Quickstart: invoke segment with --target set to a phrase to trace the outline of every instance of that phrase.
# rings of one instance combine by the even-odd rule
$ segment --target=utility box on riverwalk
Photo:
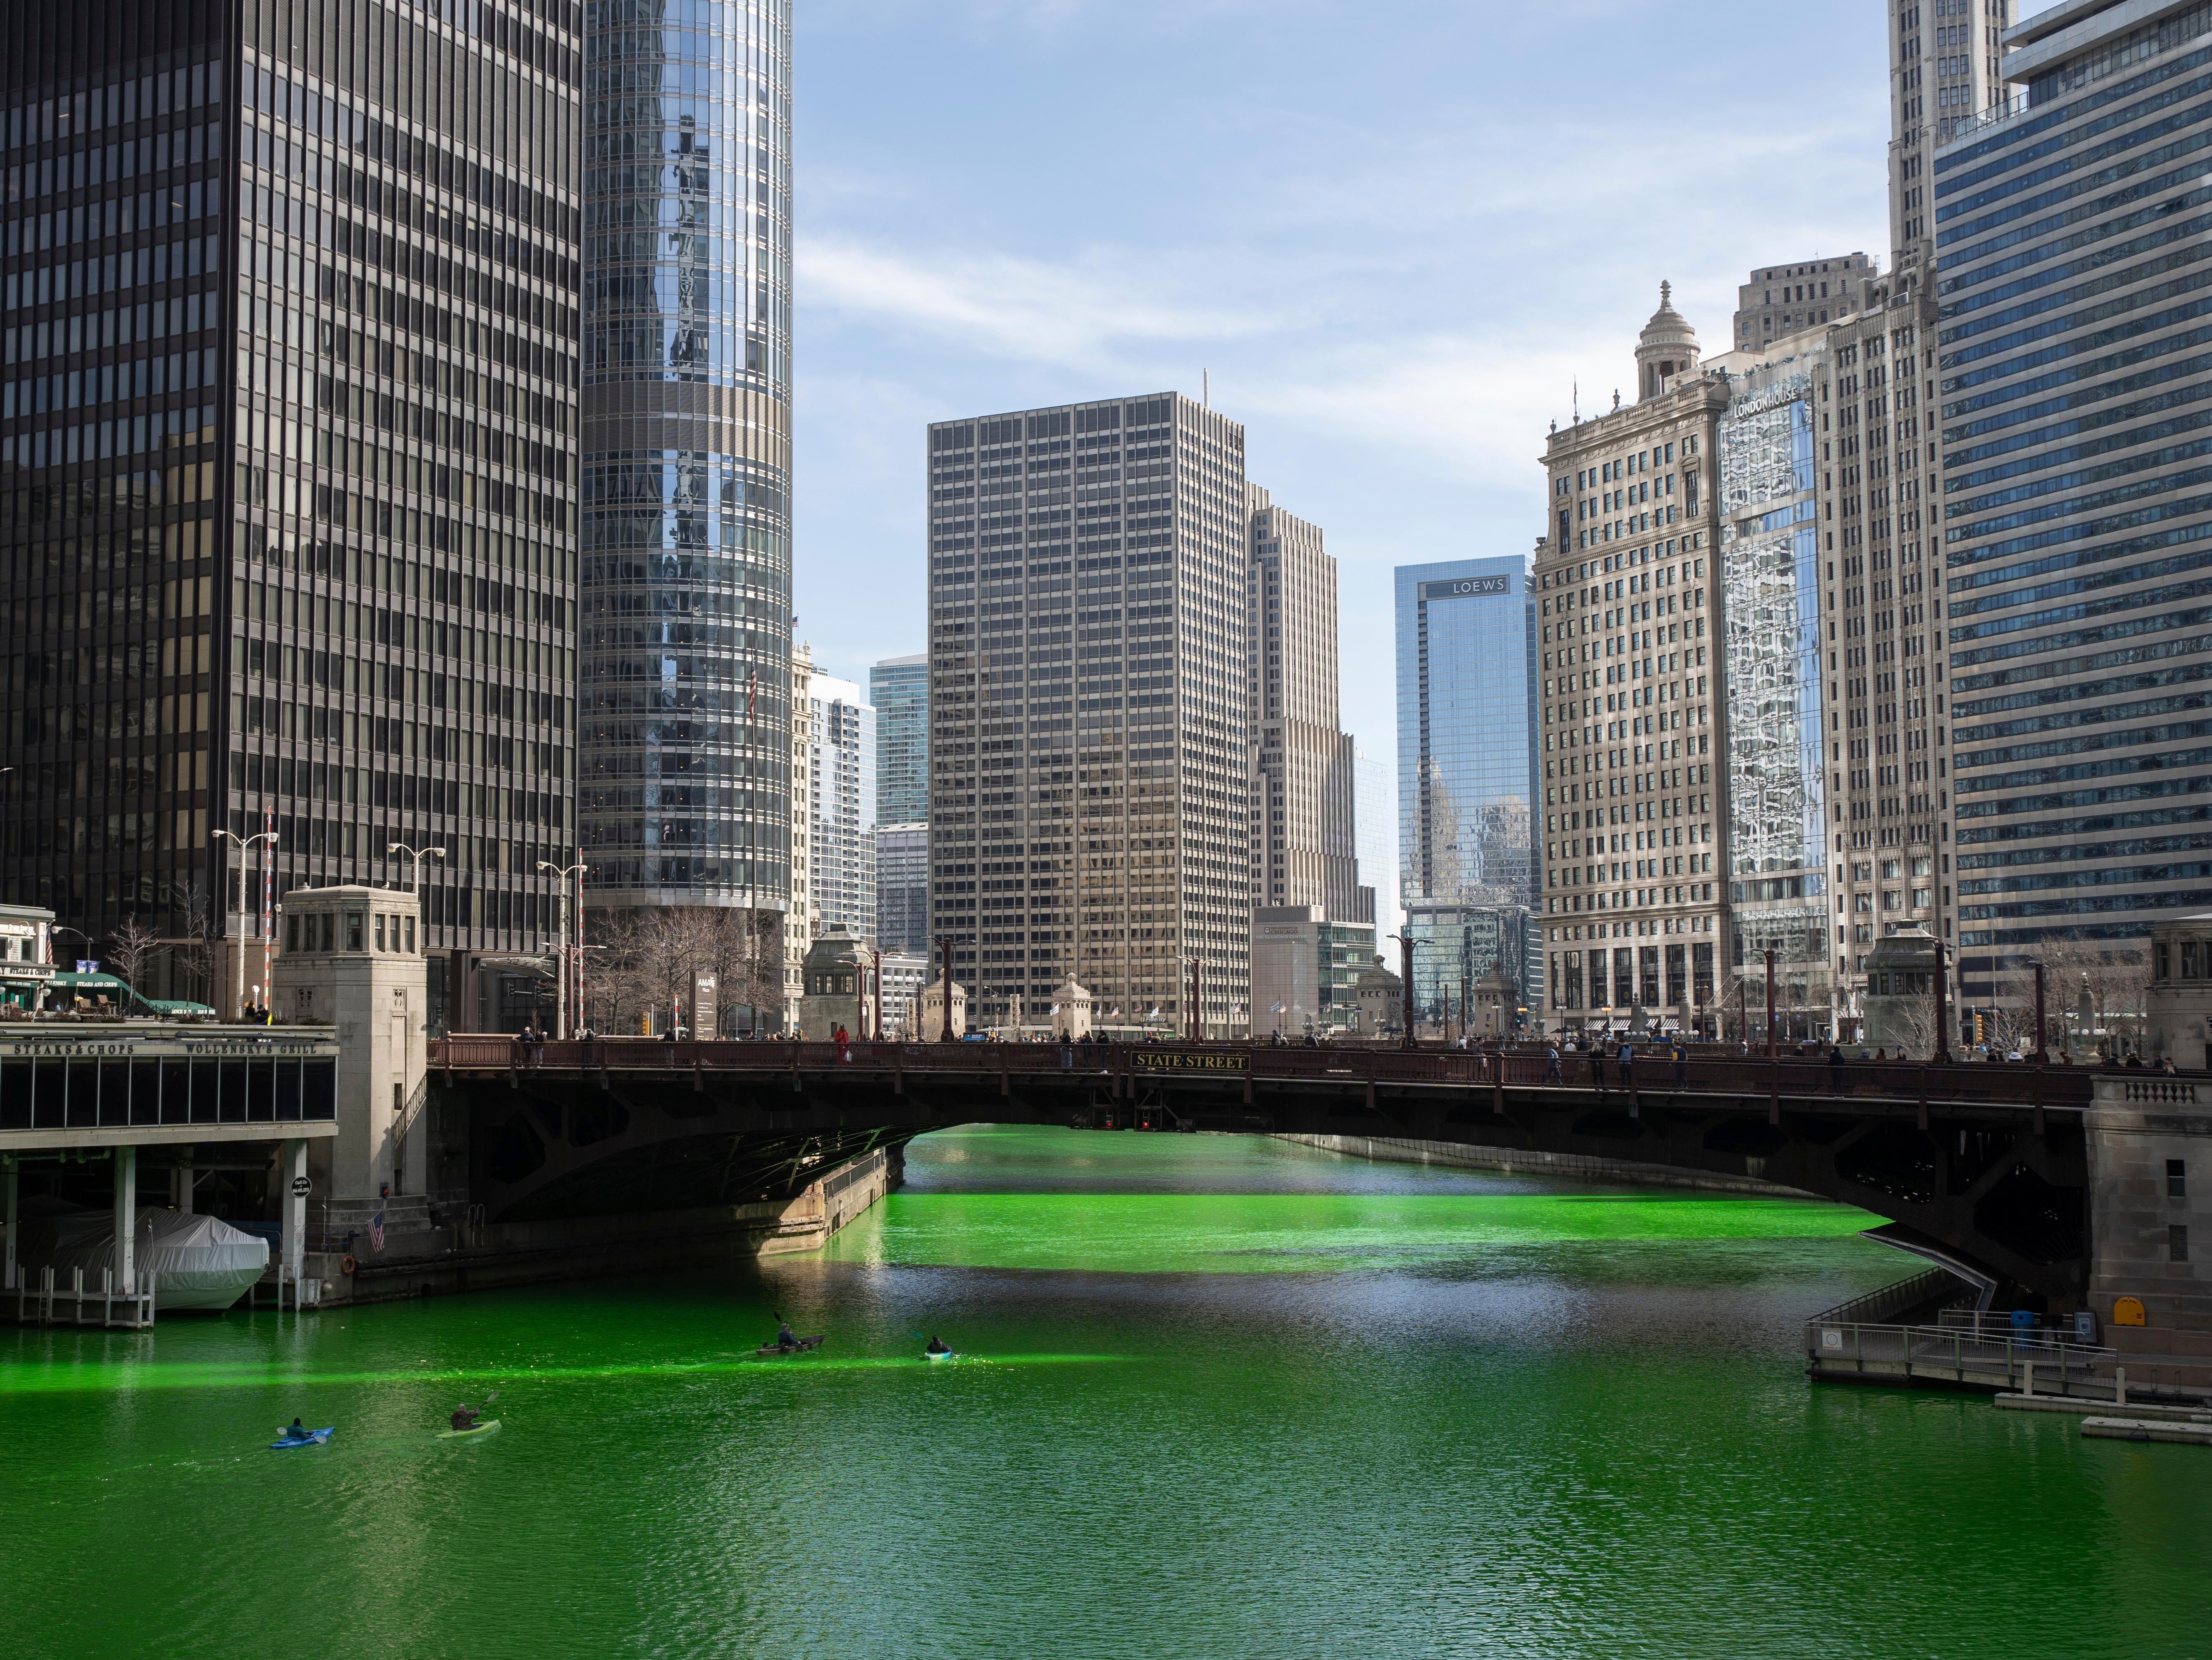
[[[2131,1382],[2199,1387],[2212,1384],[2212,1083],[2145,1073],[2099,1074],[2087,1123],[2092,1256],[2089,1302],[2104,1326],[2104,1341],[2122,1353]]]
[[[283,899],[278,936],[281,951],[272,970],[272,1010],[286,1022],[332,1025],[338,1038],[337,1137],[316,1147],[310,1169],[320,1231],[366,1231],[368,1218],[382,1207],[389,1231],[422,1207],[392,1207],[390,1196],[422,1193],[428,1166],[425,1123],[427,973],[418,899],[411,893],[364,885],[292,890]]]

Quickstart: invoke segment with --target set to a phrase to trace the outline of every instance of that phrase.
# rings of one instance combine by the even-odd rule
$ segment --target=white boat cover
[[[270,1256],[267,1242],[210,1216],[156,1207],[137,1213],[133,1262],[140,1273],[154,1272],[156,1309],[227,1309],[263,1274]],[[87,1287],[95,1287],[115,1261],[113,1216],[110,1210],[65,1209],[26,1217],[21,1225],[19,1259],[31,1270],[52,1266],[58,1283],[67,1284],[73,1269],[83,1268]]]

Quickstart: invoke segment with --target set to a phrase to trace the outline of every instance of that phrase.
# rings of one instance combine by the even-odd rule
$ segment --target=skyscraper
[[[1933,179],[1936,149],[2006,99],[2005,81],[2000,69],[2002,33],[2011,21],[2012,0],[1887,0],[1892,134],[1889,155],[1889,190],[1893,272],[1931,265],[1936,251]],[[2083,9],[2076,4],[2045,9],[2071,19]]]
[[[7,175],[4,391],[0,391],[0,576],[9,593],[0,891],[53,908],[96,943],[133,918],[171,946],[150,977],[159,989],[232,1000],[222,938],[262,906],[260,873],[241,895],[236,855],[214,835],[277,834],[271,887],[421,881],[431,964],[432,1021],[473,1025],[502,1015],[471,953],[534,949],[557,924],[559,881],[536,868],[571,848],[579,157],[578,22],[568,6],[522,16],[478,7],[437,21],[416,11],[94,0],[75,7],[12,6],[0,27]],[[392,842],[443,851],[443,860],[386,854]]]
[[[908,824],[878,824],[871,833],[875,849],[877,895],[875,937],[882,951],[927,955],[931,947],[929,921],[928,826],[924,821]]]
[[[874,711],[865,703],[855,684],[817,672],[811,676],[809,692],[811,751],[808,794],[813,915],[819,928],[840,923],[864,939],[877,933],[874,837],[876,769]]]
[[[1739,289],[1734,323],[1735,350],[1757,351],[1778,340],[1862,307],[1867,287],[1877,273],[1877,264],[1862,251],[1842,256],[1832,256],[1761,267]]]
[[[1396,839],[1398,819],[1395,784],[1391,758],[1355,746],[1353,766],[1355,804],[1354,820],[1358,881],[1374,894],[1373,908],[1378,938],[1400,930],[1399,864]]]
[[[1538,793],[1534,727],[1535,624],[1527,563],[1518,556],[1488,556],[1397,568],[1395,575],[1400,887],[1411,937],[1434,942],[1414,953],[1415,1002],[1420,1015],[1456,1002],[1462,980],[1499,967],[1526,991],[1539,982],[1527,932],[1538,882],[1532,838]],[[1489,941],[1485,961],[1465,963],[1443,939],[1472,940],[1478,927]]]
[[[928,799],[928,655],[925,653],[885,660],[870,667],[868,699],[877,714],[877,811],[878,821],[886,824],[921,823],[927,820]]]
[[[790,631],[790,19],[789,6],[594,0],[586,41],[585,297],[583,327],[584,627],[581,690],[587,902],[597,906],[689,905],[784,909],[791,897],[788,729],[793,691]]]
[[[1340,730],[1336,562],[1326,553],[1320,528],[1273,505],[1266,489],[1251,485],[1247,650],[1250,689],[1252,903],[1255,908],[1321,906],[1332,922],[1372,922],[1373,897],[1359,890],[1355,846],[1352,738]]]
[[[1723,842],[1727,824],[1720,630],[1723,605],[1715,545],[1716,442],[1729,382],[1701,371],[1696,337],[1662,285],[1661,303],[1637,344],[1638,402],[1552,433],[1547,447],[1553,536],[1537,550],[1545,873],[1540,907],[1553,1018],[1604,1029],[1627,1023],[1634,1010],[1667,1011],[1684,1025],[1714,1002],[1728,912]]]
[[[2205,645],[2199,546],[2212,534],[2212,510],[2202,486],[2211,380],[2196,287],[2211,223],[2198,164],[2182,161],[2212,136],[2212,15],[2203,4],[2141,5],[2076,0],[2009,30],[2002,72],[2026,96],[1936,149],[1931,185],[1942,281],[1940,343],[1923,341],[1914,378],[1942,398],[1944,592],[1925,595],[1936,638],[1931,698],[1949,709],[1962,990],[1973,1000],[2069,935],[2096,949],[2145,936],[2152,921],[2207,903],[2203,845],[2212,777],[2201,713]]]
[[[1171,1032],[1188,1012],[1186,957],[1200,958],[1204,1027],[1217,1035],[1249,1020],[1249,897],[1246,663],[1248,526],[1242,426],[1194,402],[1170,392],[933,424],[927,441],[931,523],[930,829],[933,927],[956,939],[958,965],[991,1018],[1026,987],[1025,1008],[1038,1010],[1071,975],[1091,992],[1100,1025],[1139,1025],[1153,1009]]]

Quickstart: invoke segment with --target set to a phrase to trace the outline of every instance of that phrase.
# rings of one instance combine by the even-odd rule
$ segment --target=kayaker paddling
[[[939,1338],[933,1335],[929,1339],[926,1353],[932,1354],[948,1354],[952,1352],[948,1345],[945,1344]]]
[[[466,1402],[461,1402],[450,1415],[450,1424],[453,1431],[464,1432],[475,1428],[481,1415],[478,1411],[469,1407]]]

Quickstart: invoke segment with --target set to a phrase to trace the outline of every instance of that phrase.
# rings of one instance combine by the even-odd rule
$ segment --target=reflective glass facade
[[[693,0],[592,0],[585,7],[582,635],[580,643],[581,819],[591,903],[787,906],[790,898],[790,16],[787,3],[699,3]]]
[[[875,843],[871,830],[876,817],[875,714],[853,683],[817,673],[810,677],[808,808],[812,914],[820,927],[840,923],[862,939],[875,937],[877,928]]]
[[[1395,573],[1401,900],[1410,911],[1427,900],[1453,906],[1533,908],[1538,883],[1533,830],[1538,790],[1535,735],[1535,612],[1524,560],[1516,556],[1468,559],[1398,568]],[[1540,957],[1531,949],[1509,959],[1507,972],[1526,993],[1540,985]],[[1416,956],[1416,994],[1428,970]]]
[[[2203,909],[2212,875],[2203,849],[2212,814],[2212,727],[2204,718],[2212,666],[2212,7],[2200,4],[2142,23],[2139,9],[2112,8],[2029,50],[2036,63],[2023,106],[1942,149],[1936,161],[1949,685],[1961,975],[1967,996],[2051,938],[2130,939],[2178,908]]]
[[[276,832],[271,888],[410,881],[415,867],[388,842],[442,851],[420,867],[429,948],[458,955],[433,970],[434,1020],[477,950],[532,950],[557,922],[557,886],[535,866],[572,846],[578,16],[567,4],[383,8],[354,0],[92,4],[9,8],[0,23],[6,294],[0,314],[0,604],[7,621],[0,744],[15,769],[0,785],[0,891],[48,905],[97,943],[131,916],[164,939],[151,973],[156,989],[230,1001],[222,934],[234,928],[237,862],[214,837]],[[258,860],[247,898],[257,914],[264,890]]]
[[[883,824],[927,822],[928,799],[928,658],[925,653],[880,661],[870,667],[868,700],[877,713],[877,820]]]
[[[1758,974],[1763,997],[1765,950],[1777,952],[1778,1001],[1826,1025],[1832,992],[1826,940],[1826,774],[1822,715],[1822,648],[1812,374],[1802,357],[1752,370],[1731,400],[1718,432],[1723,696],[1733,966]]]

